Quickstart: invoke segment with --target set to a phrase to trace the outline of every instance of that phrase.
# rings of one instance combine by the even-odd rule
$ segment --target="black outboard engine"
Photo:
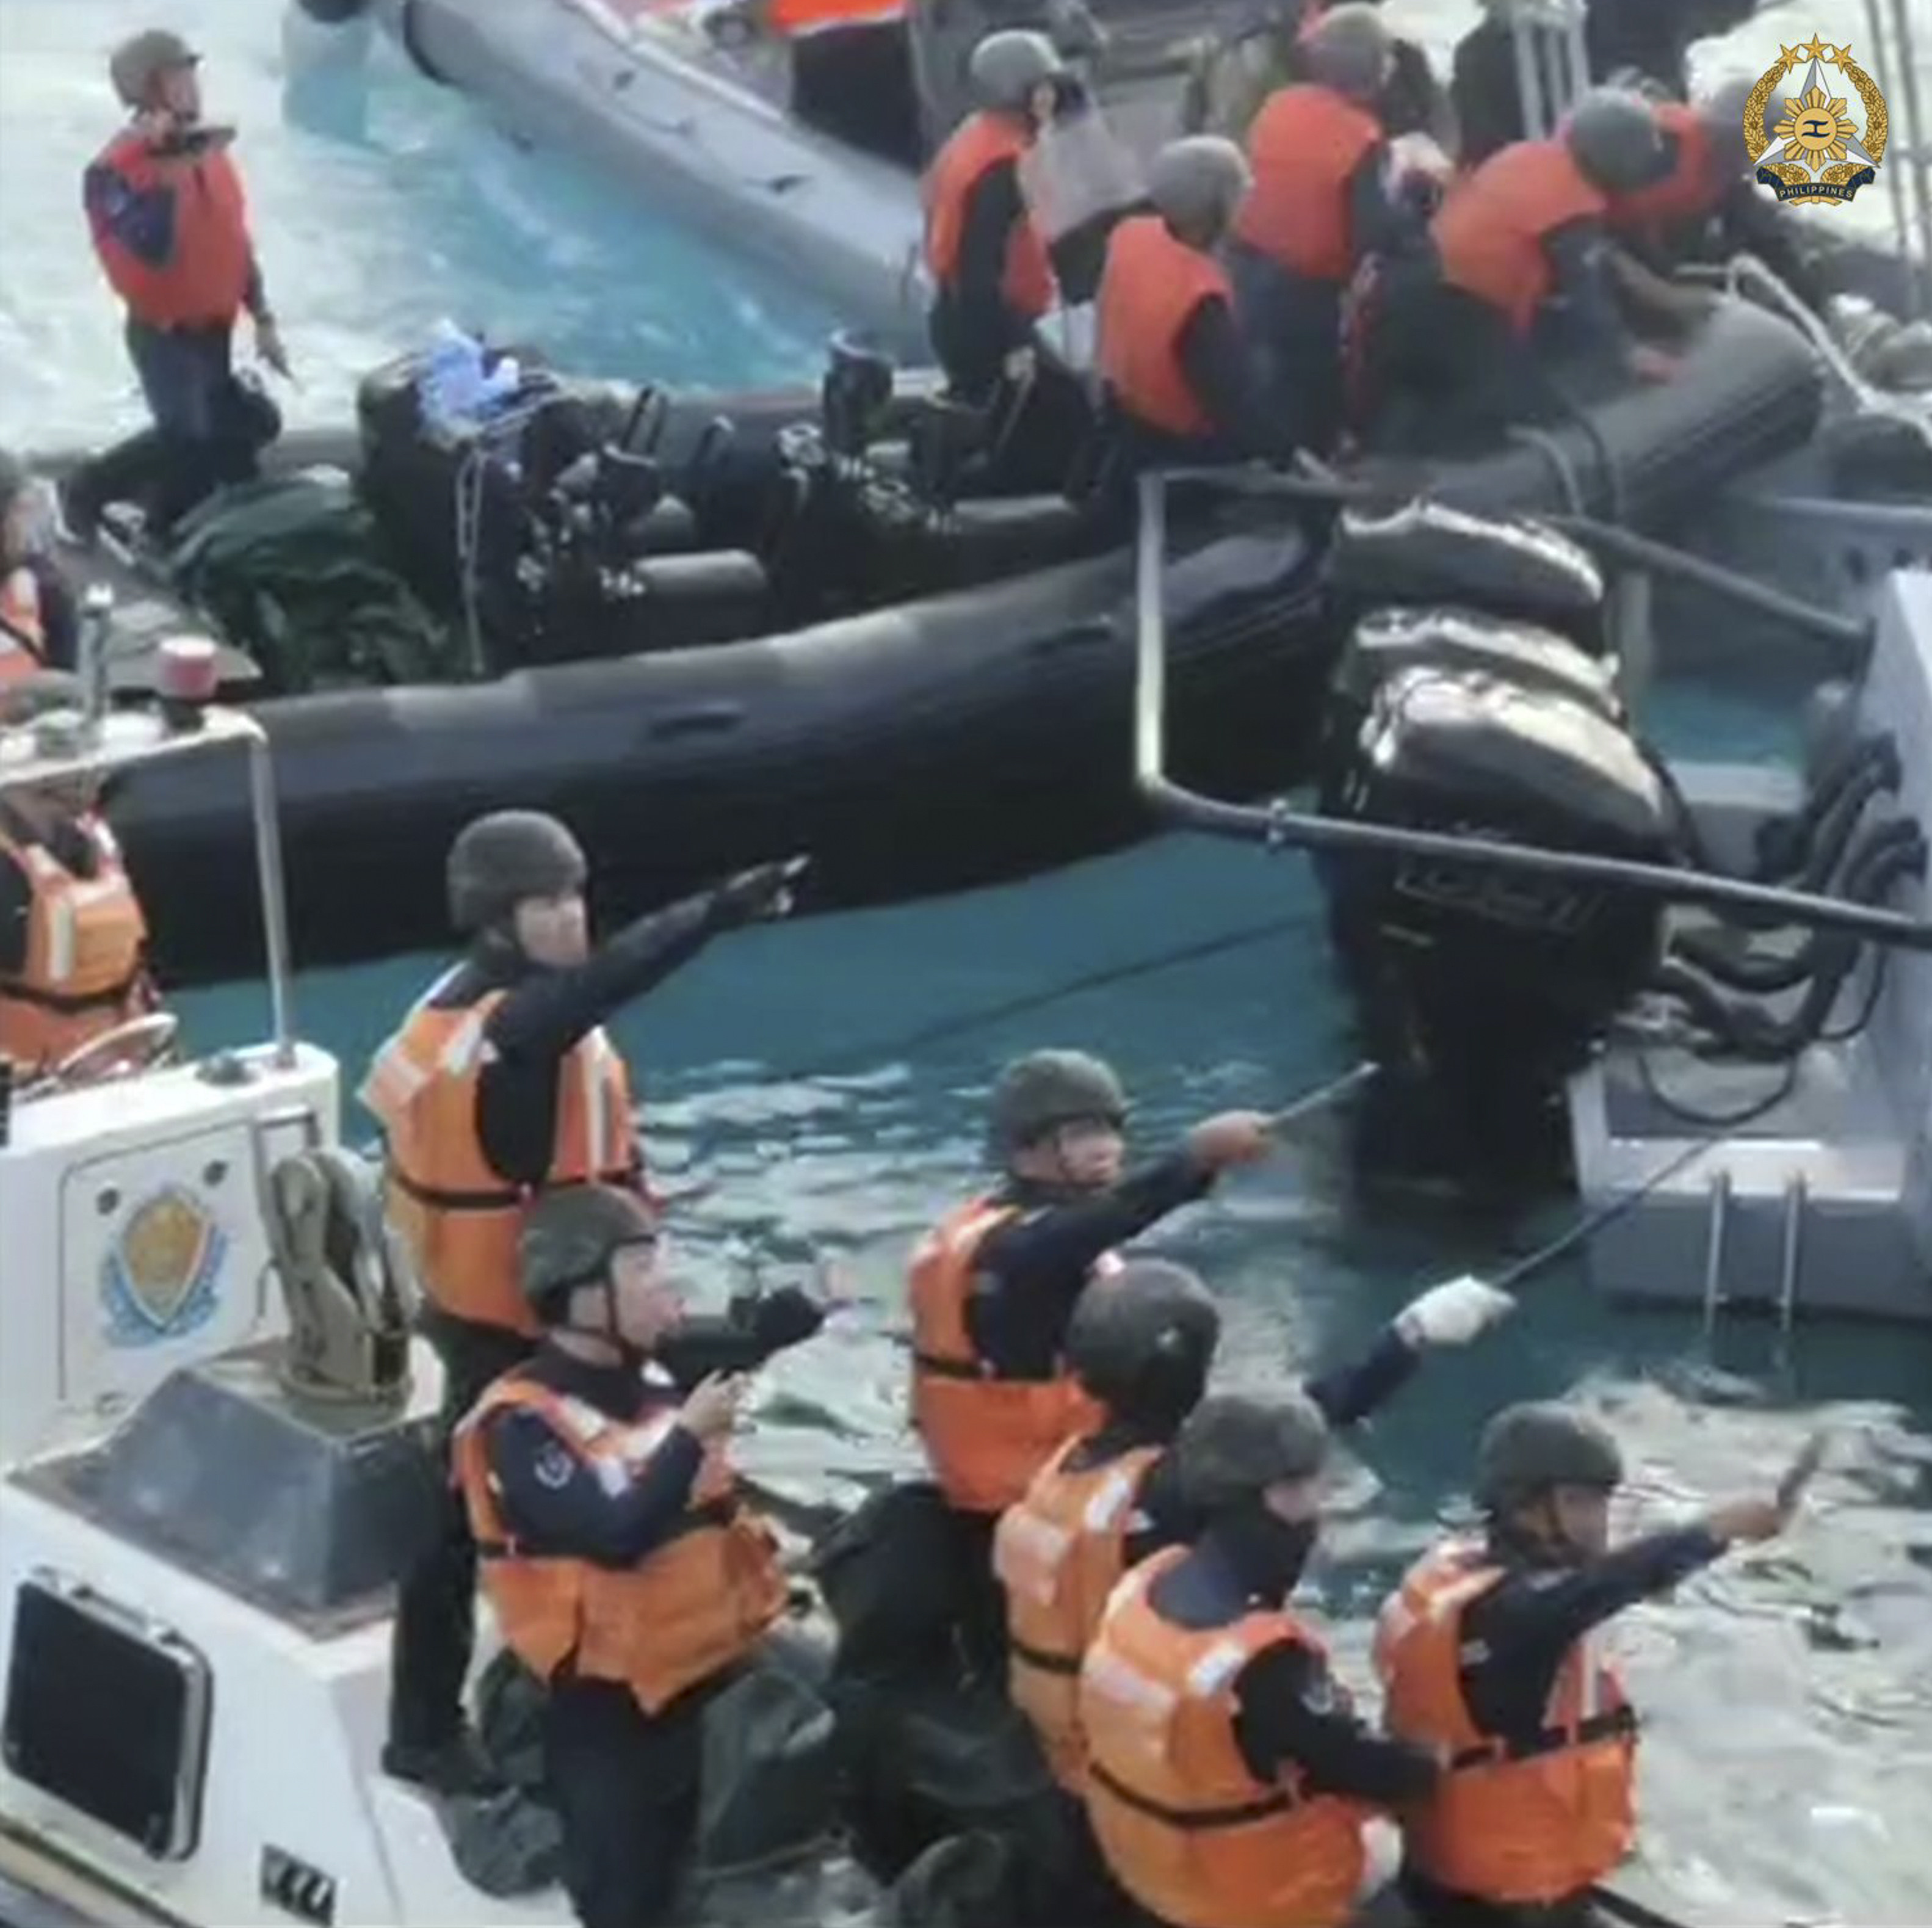
[[[1336,856],[1323,864],[1332,928],[1359,1005],[1370,1053],[1393,1073],[1392,1098],[1425,1132],[1436,1122],[1460,1154],[1513,1167],[1542,1137],[1540,1119],[1564,1074],[1580,1064],[1615,1014],[1641,990],[1661,956],[1664,911],[1656,901],[1567,879],[1424,857]],[[1602,695],[1547,676],[1538,685],[1489,671],[1416,666],[1401,670],[1380,686],[1329,806],[1330,813],[1367,821],[1663,864],[1678,860],[1678,815],[1666,787]]]
[[[1496,520],[1478,517],[1444,505],[1418,500],[1385,515],[1351,508],[1340,517],[1328,566],[1330,587],[1357,614],[1386,605],[1451,605],[1472,606],[1492,617],[1539,626],[1564,637],[1594,656],[1608,650],[1604,613],[1606,587],[1601,569],[1586,551],[1559,532],[1530,518]]]

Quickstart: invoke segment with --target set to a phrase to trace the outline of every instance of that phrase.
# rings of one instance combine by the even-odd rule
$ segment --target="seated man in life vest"
[[[1391,251],[1401,244],[1402,204],[1392,197],[1389,146],[1375,108],[1393,60],[1390,38],[1376,8],[1358,1],[1329,9],[1302,38],[1307,80],[1271,94],[1250,128],[1246,145],[1255,181],[1236,218],[1229,260],[1241,319],[1270,408],[1285,422],[1289,440],[1321,455],[1331,452],[1341,424],[1341,296],[1366,253]]]
[[[38,494],[25,464],[10,451],[0,447],[0,690],[46,669],[70,670],[75,665],[79,617],[75,599],[64,575],[47,552]]]
[[[952,1213],[919,1244],[909,1280],[914,1326],[911,1414],[946,1507],[958,1569],[947,1602],[972,1659],[1004,1677],[1005,1614],[992,1569],[992,1539],[999,1515],[1023,1496],[1036,1473],[1070,1435],[1091,1423],[1094,1409],[1070,1375],[1064,1356],[1069,1320],[1088,1281],[1119,1270],[1114,1248],[1210,1191],[1225,1170],[1265,1158],[1271,1146],[1265,1117],[1250,1111],[1222,1113],[1195,1126],[1178,1149],[1133,1172],[1123,1173],[1126,1098],[1112,1068],[1078,1052],[1040,1051],[1007,1065],[993,1091],[989,1140],[1000,1173],[995,1186]]]
[[[1083,1290],[1067,1332],[1066,1361],[1094,1409],[1094,1424],[1070,1439],[1035,1476],[1024,1498],[1003,1516],[995,1533],[994,1562],[1007,1601],[1012,1697],[1031,1719],[1060,1785],[1077,1795],[1083,1783],[1084,1755],[1076,1707],[1078,1669],[1109,1593],[1126,1572],[1166,1547],[1191,1542],[1202,1525],[1181,1501],[1173,1440],[1204,1395],[1221,1326],[1216,1304],[1193,1272],[1165,1260],[1136,1258]],[[1346,1428],[1377,1410],[1408,1381],[1424,1349],[1466,1344],[1514,1308],[1510,1296],[1466,1276],[1429,1289],[1401,1310],[1360,1360],[1307,1380],[1302,1389],[1332,1428]]]
[[[1666,277],[1688,263],[1721,264],[1739,251],[1754,254],[1815,311],[1822,311],[1826,293],[1817,266],[1801,244],[1802,225],[1784,219],[1775,203],[1756,191],[1751,182],[1755,164],[1743,131],[1745,113],[1755,83],[1748,77],[1732,77],[1705,92],[1694,104],[1669,99],[1652,104],[1668,156],[1668,172],[1648,187],[1611,197],[1608,218],[1612,234],[1634,262],[1653,275]]]
[[[1622,309],[1608,218],[1612,197],[1647,187],[1662,177],[1670,159],[1648,104],[1636,94],[1600,88],[1582,97],[1554,140],[1514,144],[1455,184],[1430,226],[1431,251],[1385,277],[1367,327],[1366,393],[1379,416],[1382,437],[1402,446],[1491,439],[1510,422],[1567,403],[1554,383],[1556,364],[1585,376],[1668,380],[1677,369],[1673,356],[1631,335]],[[1683,316],[1675,311],[1658,317],[1677,324]]]
[[[592,1184],[548,1192],[526,1218],[518,1243],[521,1287],[544,1332],[536,1352],[490,1386],[454,1435],[454,1472],[480,1553],[483,1584],[506,1643],[550,1688],[543,1728],[547,1779],[563,1828],[563,1884],[584,1928],[644,1928],[667,1918],[695,1839],[700,1806],[704,1707],[783,1612],[788,1593],[770,1531],[740,1503],[728,1444],[746,1387],[742,1376],[710,1375],[688,1389],[667,1368],[682,1316],[679,1297],[658,1266],[656,1213],[633,1192]]]
[[[1124,220],[1111,236],[1097,302],[1098,365],[1115,420],[1126,470],[1226,461],[1286,452],[1288,425],[1273,421],[1258,403],[1256,369],[1237,315],[1232,284],[1217,254],[1252,183],[1247,163],[1238,147],[1220,137],[1197,136],[1168,144],[1153,162],[1149,188],[1155,212]]]
[[[1666,1591],[1740,1542],[1762,1542],[1781,1530],[1796,1498],[1740,1500],[1714,1509],[1700,1521],[1608,1548],[1608,1501],[1624,1476],[1616,1441],[1592,1419],[1555,1403],[1526,1403],[1499,1412],[1485,1428],[1478,1455],[1474,1494],[1487,1519],[1481,1536],[1447,1540],[1414,1566],[1382,1611],[1375,1650],[1390,1734],[1446,1754],[1447,1770],[1429,1797],[1404,1812],[1404,1888],[1426,1920],[1455,1928],[1497,1928],[1555,1920],[1617,1866],[1632,1845],[1636,1723],[1616,1673],[1587,1636],[1623,1609]]]
[[[419,1275],[427,1302],[421,1325],[445,1367],[442,1425],[452,1427],[488,1383],[528,1351],[538,1326],[518,1283],[516,1241],[531,1198],[544,1186],[606,1179],[644,1185],[629,1071],[604,1026],[726,932],[788,908],[789,867],[768,864],[632,921],[593,948],[590,942],[586,854],[565,824],[542,812],[500,810],[475,819],[452,842],[446,875],[452,923],[469,941],[466,956],[431,983],[375,1055],[360,1095],[384,1133],[386,1209]],[[460,1691],[472,1650],[475,1553],[464,1510],[451,1494],[438,1530],[403,1582],[396,1616],[386,1772],[451,1793],[474,1792],[488,1772],[461,1719]]]
[[[1340,1928],[1373,1880],[1364,1824],[1378,1810],[1426,1796],[1441,1771],[1432,1749],[1378,1735],[1355,1715],[1316,1632],[1286,1605],[1316,1538],[1329,1430],[1317,1406],[1292,1393],[1266,1400],[1218,1395],[1203,1401],[1183,1427],[1174,1450],[1179,1500],[1205,1524],[1192,1548],[1172,1546],[1134,1568],[1112,1593],[1081,1669],[1078,1709],[1088,1750],[1085,1798],[1096,1836],[1114,1879],[1156,1921],[1173,1928]]]
[[[10,1062],[17,1077],[43,1074],[88,1044],[158,1007],[147,966],[146,918],[91,779],[0,791],[0,1057]],[[81,691],[75,678],[54,671],[0,682],[0,724],[23,720],[43,709],[80,707]]]

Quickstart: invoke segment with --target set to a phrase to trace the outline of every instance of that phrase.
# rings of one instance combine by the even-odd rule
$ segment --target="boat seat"
[[[969,580],[982,575],[1010,572],[1066,558],[1079,551],[1092,525],[1088,513],[1058,493],[969,500],[958,503],[950,511],[944,541],[954,557],[956,568]]]
[[[767,626],[772,587],[765,568],[756,557],[741,549],[647,556],[633,567],[630,575],[642,592],[629,647],[656,651],[736,640],[758,635]]]
[[[282,1377],[290,1389],[309,1398],[370,1404],[399,1403],[408,1391],[407,1265],[384,1216],[378,1185],[369,1166],[352,1153],[326,1147],[297,1153],[278,1162],[269,1175],[266,1230],[290,1325]]]

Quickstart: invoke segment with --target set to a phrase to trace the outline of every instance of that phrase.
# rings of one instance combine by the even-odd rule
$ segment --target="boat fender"
[[[1329,566],[1330,583],[1340,593],[1364,603],[1468,602],[1496,615],[1547,625],[1595,654],[1604,653],[1606,581],[1600,567],[1580,545],[1539,521],[1480,518],[1443,504],[1416,500],[1385,514],[1360,506],[1346,509],[1340,520]]]

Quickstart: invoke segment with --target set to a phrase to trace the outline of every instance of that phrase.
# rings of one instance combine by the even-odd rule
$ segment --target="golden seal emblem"
[[[104,1265],[103,1296],[111,1339],[119,1345],[140,1345],[178,1336],[205,1323],[217,1307],[216,1285],[227,1241],[211,1214],[192,1191],[170,1185],[147,1197],[129,1213]]]
[[[1852,57],[1851,47],[1823,42],[1815,33],[1810,41],[1780,49],[1780,59],[1760,79],[1745,107],[1743,131],[1758,182],[1772,188],[1779,200],[1830,208],[1850,202],[1860,188],[1872,182],[1886,152],[1889,116],[1883,95]],[[1851,111],[1854,95],[1864,121]]]

